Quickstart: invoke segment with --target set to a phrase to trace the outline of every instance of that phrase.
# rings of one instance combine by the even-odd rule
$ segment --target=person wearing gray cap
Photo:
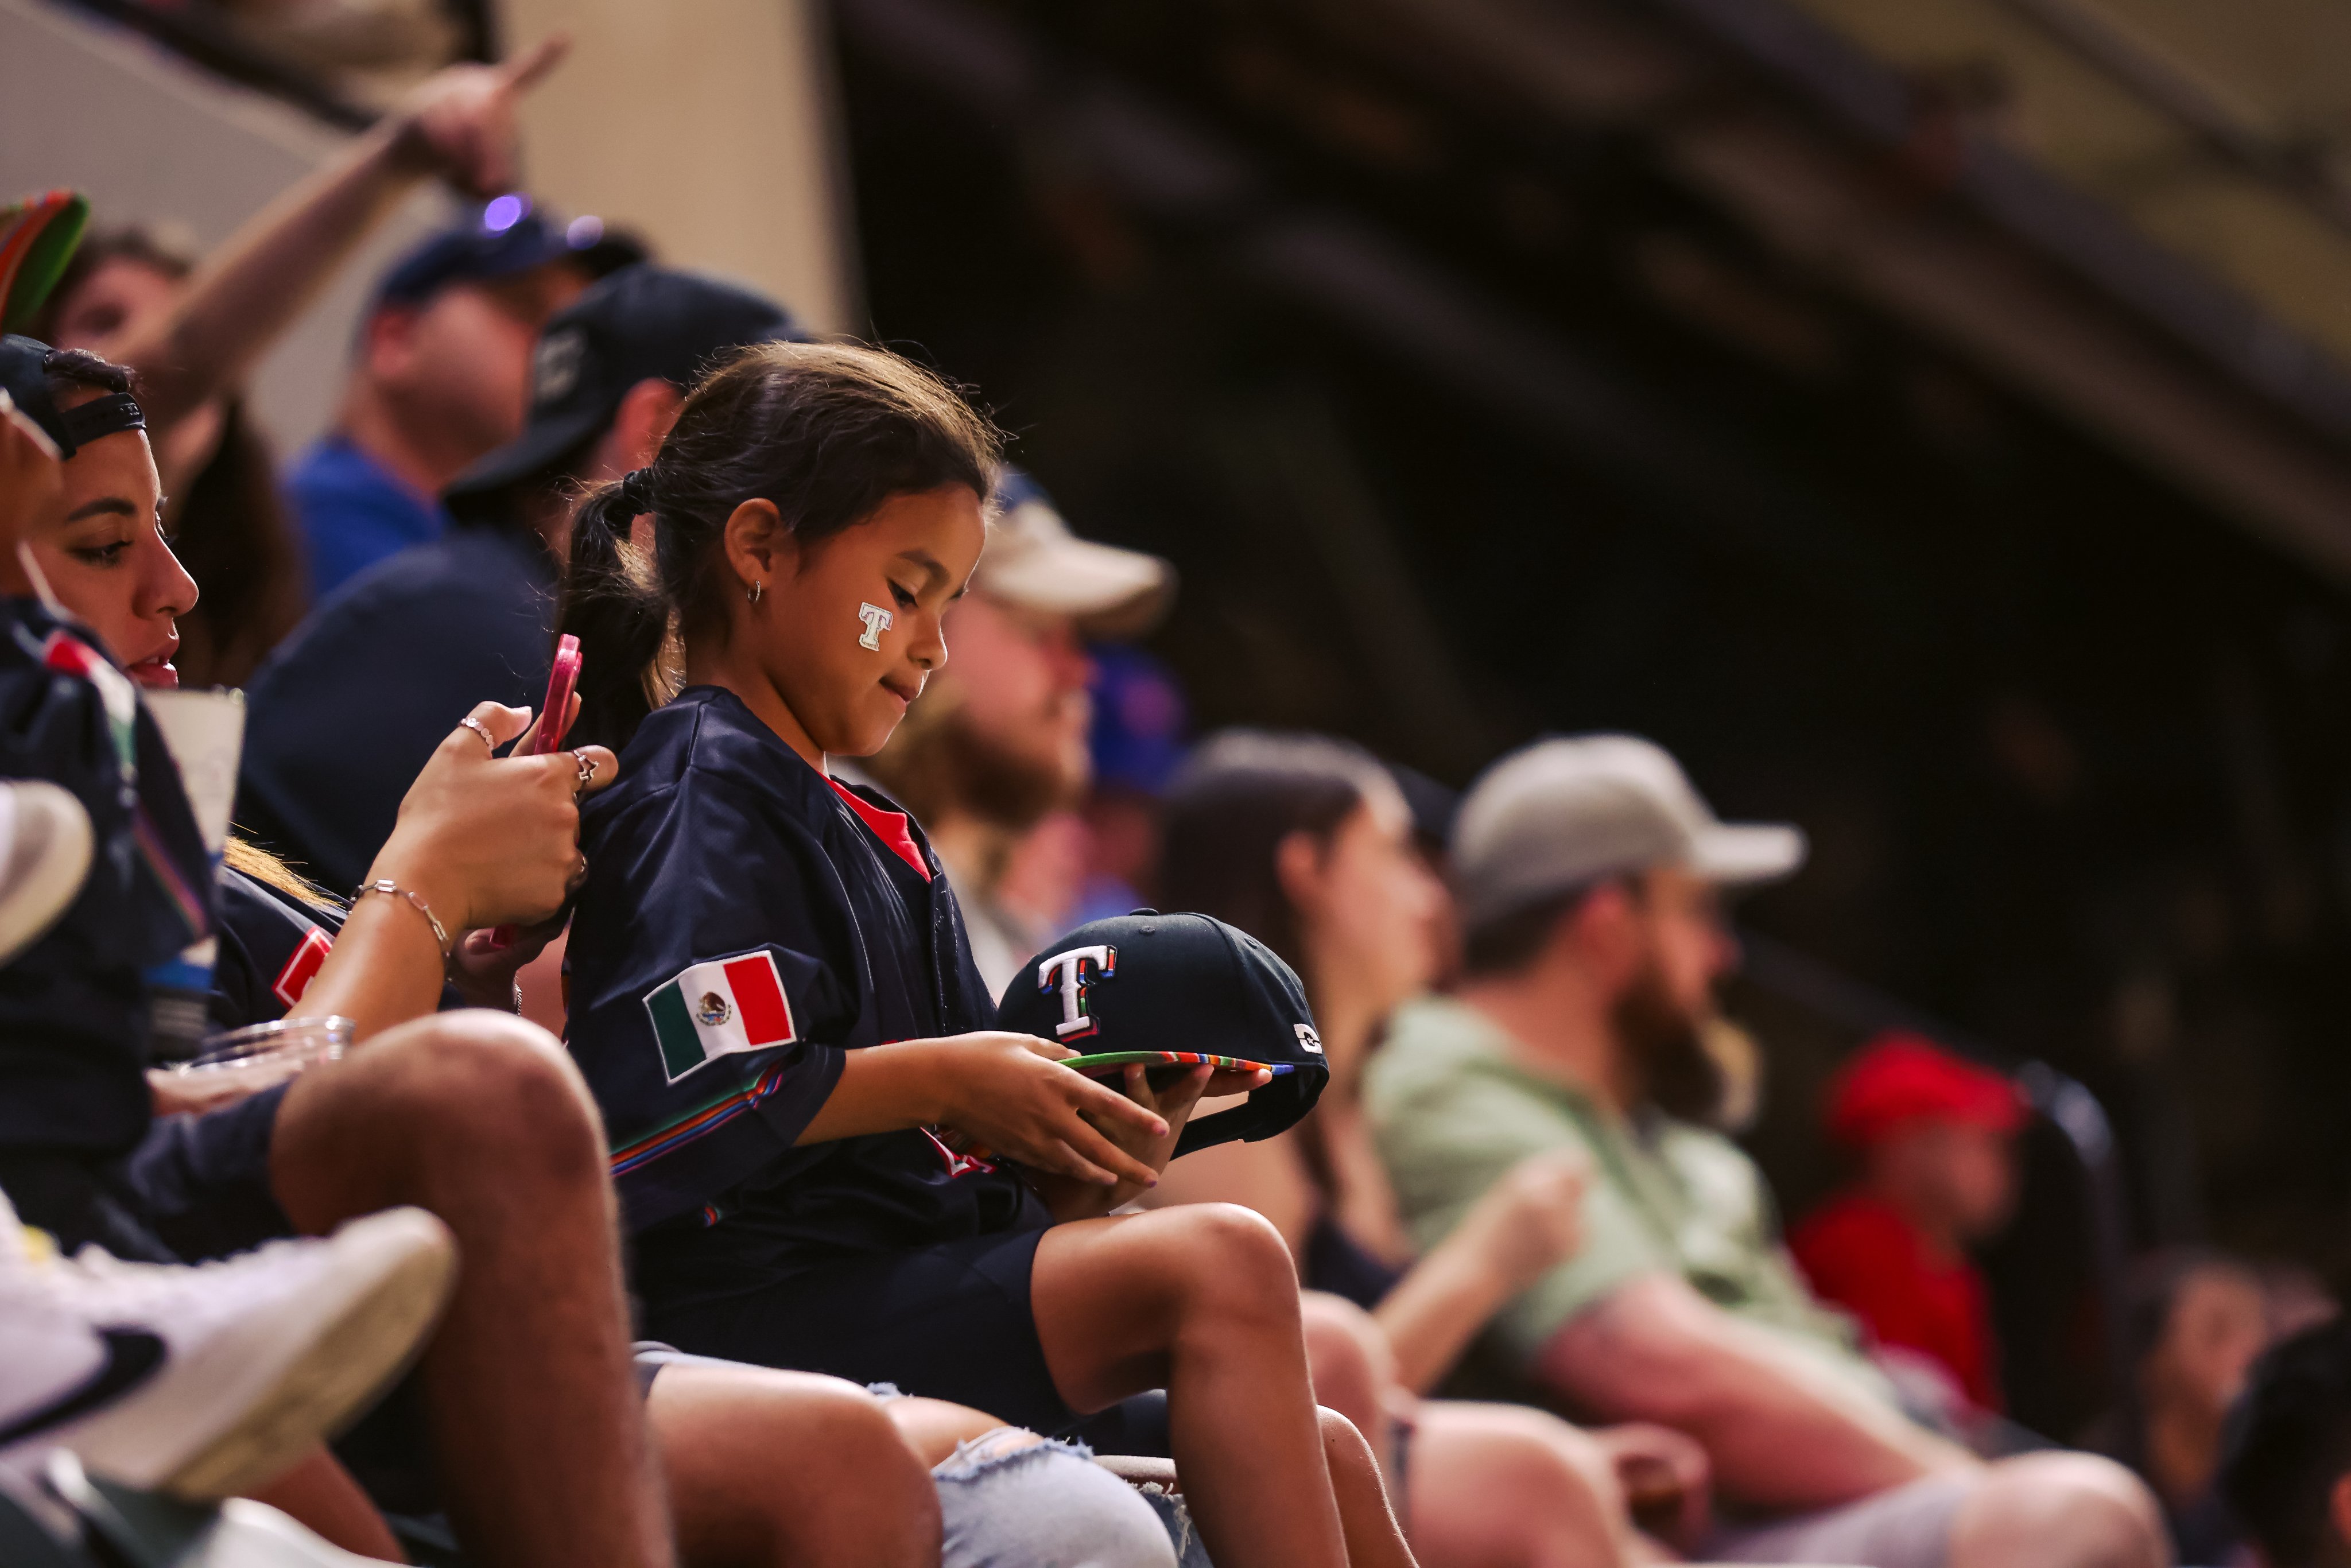
[[[2154,1500],[2127,1471],[2088,1455],[2044,1453],[1986,1466],[1907,1417],[1844,1320],[1813,1301],[1785,1259],[1761,1175],[1738,1147],[1707,1125],[1724,1084],[1699,1033],[1738,952],[1720,904],[1724,894],[1792,874],[1806,847],[1794,827],[1719,821],[1667,752],[1637,737],[1605,735],[1545,740],[1501,759],[1474,785],[1457,818],[1450,844],[1465,944],[1464,978],[1454,996],[1406,1004],[1367,1071],[1364,1103],[1406,1218],[1424,1249],[1441,1239],[1494,1181],[1526,1155],[1579,1150],[1595,1173],[1583,1196],[1583,1245],[1494,1319],[1495,1343],[1531,1388],[1604,1419],[1653,1421],[1685,1431],[1707,1449],[1718,1493],[1743,1511],[1701,1555],[1750,1562],[1830,1562],[1890,1568],[2113,1568],[2169,1561]]]
[[[957,886],[977,966],[994,996],[1057,931],[1036,929],[998,896],[1008,863],[1022,838],[1056,809],[1074,804],[1092,780],[1088,640],[1138,636],[1163,613],[1174,591],[1174,569],[1161,558],[1081,538],[1072,533],[1041,487],[1018,468],[1007,467],[998,480],[996,518],[968,594],[951,610],[945,625],[951,660],[934,678],[884,751],[865,762],[865,769],[920,821]]]

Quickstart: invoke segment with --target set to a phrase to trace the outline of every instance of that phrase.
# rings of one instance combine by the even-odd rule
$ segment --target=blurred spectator
[[[2088,1435],[2088,1446],[2123,1461],[2147,1479],[2161,1502],[2184,1563],[2220,1563],[2229,1559],[2241,1530],[2217,1488],[2227,1420],[2254,1363],[2273,1341],[2267,1293],[2257,1272],[2238,1260],[2200,1249],[2161,1252],[2140,1262],[2129,1281],[2127,1323],[2134,1380],[2120,1406]]]
[[[998,484],[999,515],[967,594],[948,612],[946,633],[951,654],[884,749],[867,762],[865,770],[920,821],[956,887],[978,970],[994,997],[1056,929],[1035,925],[1002,898],[1004,880],[1015,848],[1057,808],[1075,805],[1091,777],[1089,684],[1095,671],[1083,641],[1139,634],[1162,612],[1173,591],[1173,570],[1159,558],[1077,538],[1034,480],[1008,465]]]
[[[1491,768],[1462,803],[1451,850],[1465,936],[1465,977],[1454,997],[1407,1005],[1366,1071],[1365,1105],[1407,1221],[1425,1248],[1452,1233],[1517,1163],[1540,1152],[1581,1152],[1591,1163],[1579,1250],[1501,1309],[1498,1344],[1539,1391],[1606,1420],[1649,1420],[1679,1429],[1704,1448],[1719,1489],[1746,1517],[1708,1542],[1708,1554],[1729,1560],[2015,1568],[2160,1563],[2166,1555],[2155,1503],[2126,1470],[2088,1455],[2044,1453],[1984,1465],[1907,1418],[1885,1379],[1855,1349],[1846,1321],[1813,1301],[1776,1243],[1770,1196],[1750,1160],[1703,1121],[1717,1111],[1723,1083],[1699,1032],[1738,955],[1719,906],[1724,891],[1789,874],[1804,856],[1804,839],[1790,827],[1720,823],[1661,748],[1627,736],[1544,741]]]
[[[136,231],[96,237],[52,296],[44,318],[59,345],[104,350],[133,371],[184,555],[204,597],[184,625],[181,662],[191,684],[240,684],[300,613],[305,596],[299,558],[276,493],[266,450],[246,424],[237,393],[246,376],[366,236],[423,181],[437,178],[476,196],[501,189],[516,164],[514,103],[561,59],[565,45],[550,39],[496,67],[462,65],[435,73],[333,158],[250,220],[196,268],[172,246]],[[592,251],[606,244],[601,229],[579,236]]]
[[[1391,773],[1356,747],[1327,737],[1228,730],[1207,739],[1168,789],[1165,898],[1170,906],[1210,914],[1238,925],[1291,961],[1305,985],[1332,1077],[1308,1118],[1278,1136],[1200,1149],[1171,1166],[1147,1203],[1235,1202],[1267,1216],[1290,1246],[1304,1287],[1309,1350],[1319,1396],[1369,1433],[1391,1436],[1400,1504],[1421,1559],[1434,1568],[1477,1563],[1571,1561],[1597,1566],[1635,1557],[1622,1492],[1635,1493],[1646,1521],[1688,1547],[1703,1533],[1704,1464],[1686,1439],[1648,1428],[1585,1435],[1543,1415],[1482,1404],[1424,1400],[1501,1304],[1575,1249],[1583,1168],[1573,1159],[1541,1154],[1522,1163],[1438,1246],[1417,1257],[1364,1125],[1360,1090],[1364,1067],[1391,1009],[1426,987],[1437,970],[1444,894],[1414,841],[1415,821]]]
[[[1008,857],[998,888],[998,903],[1006,915],[1021,928],[1053,935],[1082,923],[1075,913],[1084,888],[1092,836],[1084,819],[1071,810],[1055,810],[1016,842]],[[1137,905],[1130,904],[1114,912],[1123,915]]]
[[[1930,1362],[1976,1410],[1996,1412],[2003,1407],[1987,1289],[1966,1249],[1998,1233],[2011,1211],[2018,1180],[2013,1143],[2027,1113],[2013,1083],[1914,1035],[1889,1031],[1869,1041],[1831,1080],[1823,1118],[1829,1136],[1860,1156],[1860,1180],[1831,1199],[1792,1233],[1791,1249],[1815,1292],[1855,1315],[1880,1345],[1910,1352]]]
[[[600,282],[551,322],[538,350],[528,423],[517,439],[460,476],[447,492],[453,531],[370,570],[326,600],[254,680],[237,820],[333,888],[355,882],[391,831],[403,789],[444,736],[481,699],[534,708],[542,701],[552,658],[557,563],[569,548],[571,500],[582,485],[607,482],[651,461],[692,382],[728,349],[799,333],[788,313],[758,295],[693,274],[640,266]]]
[[[209,399],[154,442],[175,551],[201,591],[197,604],[177,621],[183,641],[174,662],[190,685],[242,685],[269,651],[298,621],[308,598],[303,556],[277,488],[273,458],[235,388]],[[128,226],[86,237],[31,334],[61,348],[111,353],[135,332],[157,323],[183,294],[194,265],[191,255],[150,230]]]
[[[519,434],[531,401],[533,349],[541,329],[588,281],[561,233],[511,194],[487,203],[472,219],[420,245],[384,275],[361,328],[336,426],[298,459],[287,476],[287,490],[298,516],[308,553],[313,597],[321,601],[357,572],[401,549],[439,538],[449,520],[435,497],[468,466]]]
[[[1093,650],[1097,673],[1092,685],[1093,715],[1089,744],[1093,764],[1093,787],[1085,805],[1088,863],[1075,919],[1081,922],[1119,915],[1155,902],[1161,842],[1161,797],[1184,760],[1188,713],[1181,685],[1165,664],[1139,647],[1111,645]]]
[[[2351,1560],[2351,1328],[2339,1320],[2309,1329],[2273,1348],[2252,1367],[2243,1397],[2229,1417],[2219,1489],[2257,1547],[2263,1568],[2334,1568]]]

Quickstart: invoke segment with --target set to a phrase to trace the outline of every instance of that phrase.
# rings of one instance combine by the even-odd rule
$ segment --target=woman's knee
[[[1305,1291],[1300,1297],[1300,1315],[1306,1345],[1310,1376],[1317,1400],[1343,1413],[1369,1436],[1384,1425],[1380,1414],[1388,1393],[1395,1385],[1394,1354],[1384,1333],[1368,1313],[1346,1300],[1318,1291]]]
[[[2077,1568],[2149,1568],[2168,1559],[2168,1538],[2158,1504],[2142,1481],[2125,1468],[2099,1456],[2071,1451],[2025,1455],[1991,1465],[1963,1503],[1951,1529],[1951,1560],[1957,1564],[2007,1563]]]
[[[934,1469],[943,1523],[942,1568],[969,1568],[997,1563],[1082,1563],[1106,1568],[1176,1568],[1176,1555],[1170,1527],[1155,1506],[1078,1449],[1049,1442],[1018,1428],[999,1428],[960,1447],[955,1455]]]
[[[664,1367],[653,1384],[646,1408],[687,1555],[730,1561],[851,1561],[862,1542],[877,1561],[900,1562],[936,1544],[938,1500],[928,1471],[901,1437],[883,1404],[857,1385],[833,1378],[740,1366],[689,1363]]]
[[[1511,1406],[1435,1402],[1422,1405],[1411,1450],[1407,1499],[1415,1538],[1451,1561],[1540,1565],[1562,1563],[1607,1563],[1619,1561],[1629,1527],[1625,1521],[1623,1497],[1606,1457],[1583,1433],[1542,1413]]]

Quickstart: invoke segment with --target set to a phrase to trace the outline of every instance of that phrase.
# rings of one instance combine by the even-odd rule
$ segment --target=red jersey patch
[[[283,967],[272,987],[273,994],[289,1009],[298,1005],[331,948],[331,940],[323,929],[314,927],[308,933]]]

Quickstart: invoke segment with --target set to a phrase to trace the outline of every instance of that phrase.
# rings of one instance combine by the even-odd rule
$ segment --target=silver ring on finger
[[[583,791],[591,785],[597,770],[597,762],[593,757],[584,752],[577,755],[577,791]]]
[[[495,756],[497,743],[485,725],[475,718],[468,716],[460,721],[460,727],[471,730],[480,737],[491,755]]]

